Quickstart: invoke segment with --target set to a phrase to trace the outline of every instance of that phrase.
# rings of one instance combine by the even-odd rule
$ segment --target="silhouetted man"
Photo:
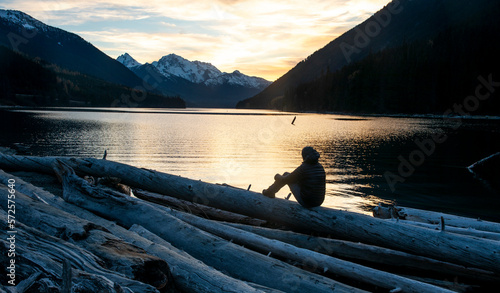
[[[309,208],[320,206],[323,202],[325,197],[326,177],[323,166],[318,161],[320,154],[310,146],[303,148],[302,153],[303,163],[291,173],[286,172],[282,175],[276,174],[274,178],[275,182],[267,189],[263,190],[262,194],[273,199],[275,197],[275,193],[279,191],[284,185],[288,185],[292,193],[298,202],[304,207]]]

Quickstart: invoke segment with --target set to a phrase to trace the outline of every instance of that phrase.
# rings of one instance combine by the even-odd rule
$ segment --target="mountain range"
[[[261,78],[247,76],[237,71],[230,73],[224,73],[211,64],[197,61],[191,62],[179,56],[172,54],[163,57],[159,60],[152,63],[141,64],[127,54],[122,55],[116,61],[76,34],[54,27],[45,24],[23,12],[12,10],[0,10],[0,46],[4,45],[7,49],[23,54],[27,59],[48,63],[44,66],[56,66],[60,81],[64,78],[66,95],[78,93],[78,99],[67,96],[63,100],[76,101],[80,104],[92,105],[97,103],[102,107],[105,103],[96,101],[94,97],[88,97],[88,101],[83,101],[84,89],[85,85],[79,83],[99,83],[100,88],[106,87],[101,81],[130,88],[126,90],[118,90],[114,85],[108,85],[113,88],[112,92],[128,92],[129,97],[133,91],[139,90],[150,92],[150,97],[155,96],[155,99],[141,103],[131,102],[124,103],[133,106],[142,105],[155,106],[151,101],[158,101],[157,95],[181,97],[191,106],[208,107],[234,107],[239,100],[253,96],[271,83]],[[38,89],[26,88],[22,91],[41,95],[49,94]],[[56,84],[51,88],[58,92],[59,97],[65,96]],[[10,87],[10,95],[20,94],[11,91],[19,91],[20,87]],[[165,106],[170,104],[160,100],[157,106]],[[125,100],[120,95],[111,100]],[[61,77],[65,70],[73,73]],[[84,82],[80,75],[85,75],[89,77]],[[69,83],[75,91],[67,90]],[[91,87],[88,92],[96,93]],[[21,82],[16,82],[16,84],[28,84]],[[18,75],[10,79],[18,79]],[[180,104],[175,100],[175,106]],[[15,60],[22,60],[16,56]],[[15,63],[8,65],[15,67]],[[104,99],[109,102],[110,97]]]
[[[91,44],[75,34],[45,24],[20,11],[8,10],[0,10],[0,104],[5,105],[36,106],[70,106],[103,107],[186,107],[185,102],[178,97],[165,96],[156,90],[120,63],[105,54]]]
[[[237,103],[237,108],[269,108],[290,111],[328,111],[358,113],[441,113],[462,107],[475,110],[471,114],[500,115],[500,100],[496,98],[469,100],[481,85],[490,90],[500,77],[500,41],[497,37],[500,32],[500,2],[488,0],[394,0],[365,21],[340,36],[305,59],[273,83],[235,71],[231,73],[222,72],[210,63],[191,61],[174,54],[167,55],[154,62],[142,64],[126,53],[114,60],[77,35],[45,24],[20,11],[0,10],[0,45],[5,46],[5,56],[13,56],[11,60],[0,60],[6,66],[2,69],[0,98],[28,95],[35,97],[30,103],[47,100],[48,95],[54,95],[59,104],[67,105],[71,101],[88,105],[105,105],[111,101],[124,100],[138,89],[150,92],[147,104],[127,103],[138,106],[181,105],[178,98],[169,100],[166,96],[182,97],[188,106],[207,107],[233,107]],[[21,74],[12,59],[27,68],[48,74],[45,79],[33,74]],[[41,80],[47,80],[48,87],[42,85]],[[461,116],[467,113],[457,110]],[[26,75],[30,80],[23,80]]]
[[[262,78],[249,76],[243,74],[237,70],[231,73],[222,72],[212,64],[199,61],[190,61],[180,56],[173,54],[165,55],[157,61],[150,63],[142,64],[138,62],[131,56],[127,52],[116,59],[127,67],[137,75],[146,80],[156,80],[152,84],[164,94],[181,96],[186,100],[189,106],[208,107],[234,107],[238,101],[251,96],[261,91],[272,83]]]
[[[463,0],[394,0],[365,21],[340,36],[302,61],[259,94],[237,104],[238,108],[269,108],[291,111],[320,111],[384,113],[442,113],[455,104],[460,105],[477,87],[481,76],[500,76],[499,40],[500,26],[498,20],[500,5],[499,1],[479,0],[475,1]],[[500,114],[500,104],[494,99],[489,99],[474,113]]]

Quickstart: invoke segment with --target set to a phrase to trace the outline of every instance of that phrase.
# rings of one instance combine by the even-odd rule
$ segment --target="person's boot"
[[[265,188],[262,192],[263,195],[270,198],[275,198],[275,193],[270,190],[270,188],[266,189]]]
[[[275,194],[285,185],[283,181],[281,180],[276,180],[273,184],[266,189],[263,190],[262,193],[265,196],[271,198],[275,198]],[[275,177],[275,178],[279,178],[280,175],[278,173]]]

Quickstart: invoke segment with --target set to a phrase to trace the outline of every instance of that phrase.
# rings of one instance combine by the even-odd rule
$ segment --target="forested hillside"
[[[483,86],[482,94],[488,93],[488,89],[481,80],[500,82],[500,41],[494,37],[500,32],[498,23],[476,28],[457,28],[448,30],[432,39],[403,44],[397,48],[387,49],[368,56],[361,61],[351,64],[336,72],[327,72],[321,77],[312,82],[306,83],[287,91],[282,99],[275,100],[271,106],[280,109],[298,111],[325,111],[383,113],[443,113],[457,104],[462,105],[467,102],[470,114],[500,115],[500,100],[493,87],[490,97],[477,103],[466,97],[476,95],[475,91],[478,86]]]
[[[0,45],[0,105],[42,106],[65,106],[118,107],[122,106],[129,107],[185,107],[185,102],[177,97],[167,97],[155,94],[142,92],[128,87],[107,82],[97,78],[88,76],[83,74],[62,69],[55,65],[46,62],[38,58],[32,59]]]

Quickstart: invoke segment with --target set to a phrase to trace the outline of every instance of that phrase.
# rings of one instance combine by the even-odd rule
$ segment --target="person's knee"
[[[280,174],[276,174],[274,177],[275,181],[282,181],[286,179],[286,177],[291,173],[286,172],[282,175]]]

